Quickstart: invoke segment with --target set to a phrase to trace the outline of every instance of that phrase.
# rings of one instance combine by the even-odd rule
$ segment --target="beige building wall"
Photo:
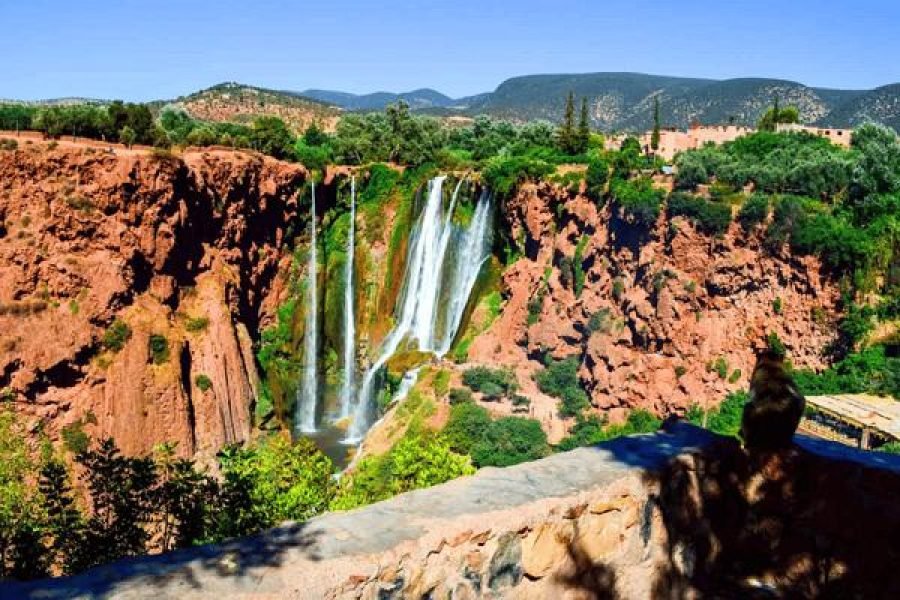
[[[853,129],[827,128],[822,128],[809,126],[798,124],[777,124],[777,131],[782,132],[799,132],[804,131],[820,137],[828,138],[831,143],[847,148],[850,147]]]

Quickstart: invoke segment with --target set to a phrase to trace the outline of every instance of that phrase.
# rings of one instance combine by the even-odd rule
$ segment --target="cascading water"
[[[308,264],[307,306],[306,311],[304,341],[304,355],[301,386],[298,391],[297,404],[296,425],[300,432],[307,433],[312,433],[316,431],[316,419],[318,392],[318,306],[317,280],[318,274],[315,185],[314,181],[311,185],[311,196],[310,223],[311,237]]]
[[[444,176],[430,180],[427,201],[410,237],[406,271],[398,308],[398,321],[383,342],[379,356],[364,374],[346,443],[359,443],[373,420],[378,380],[383,367],[404,342],[410,348],[433,352],[439,356],[445,354],[454,338],[479,270],[488,257],[490,246],[490,222],[491,202],[489,194],[482,194],[469,228],[461,233],[451,221],[462,181],[456,186],[446,215],[442,214]],[[445,264],[451,256],[456,259],[454,265]]]
[[[351,177],[350,220],[345,268],[344,301],[344,324],[343,375],[340,398],[340,417],[345,418],[350,415],[355,385],[355,322],[353,276],[355,249],[355,222],[356,198],[355,177]]]
[[[455,270],[450,289],[451,293],[447,306],[443,337],[436,354],[443,356],[448,352],[461,323],[469,296],[474,287],[484,263],[489,259],[492,240],[491,218],[492,214],[492,200],[488,191],[483,189],[470,226],[463,234],[455,262]]]

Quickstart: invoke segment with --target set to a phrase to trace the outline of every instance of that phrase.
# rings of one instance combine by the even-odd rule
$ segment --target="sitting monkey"
[[[783,357],[767,349],[759,355],[750,382],[750,401],[744,406],[740,435],[746,448],[751,451],[769,451],[787,448],[792,445],[793,436],[798,427],[805,408],[805,399],[796,387],[785,367]]]

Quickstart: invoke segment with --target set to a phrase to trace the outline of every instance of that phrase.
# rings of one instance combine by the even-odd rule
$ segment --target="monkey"
[[[792,444],[793,436],[798,427],[805,408],[805,399],[795,385],[785,366],[783,356],[769,350],[765,350],[757,356],[757,361],[750,380],[750,398],[743,410],[740,434],[747,451],[771,451],[789,448]]]

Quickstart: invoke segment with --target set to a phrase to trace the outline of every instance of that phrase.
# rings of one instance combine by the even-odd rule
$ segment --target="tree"
[[[126,556],[137,556],[145,553],[149,534],[145,526],[152,520],[151,510],[156,477],[153,461],[148,458],[123,457],[113,439],[106,439],[100,443],[96,450],[90,450],[77,456],[76,461],[84,467],[83,479],[91,495],[93,512],[85,528],[85,539],[83,549],[84,567],[102,564]]]
[[[563,121],[557,132],[557,144],[561,151],[573,155],[576,144],[575,118],[574,114],[575,110],[574,105],[574,92],[570,91],[567,97]]]
[[[46,515],[49,540],[47,544],[48,562],[59,566],[62,574],[74,574],[86,559],[80,553],[84,538],[84,519],[76,504],[65,463],[52,457],[41,468],[38,486],[42,498],[43,510]]]
[[[0,409],[0,580],[9,577],[28,579],[46,574],[46,563],[43,553],[40,507],[33,492],[32,482],[36,469],[36,461],[26,442],[23,426],[11,411]]]
[[[314,120],[309,125],[302,136],[303,142],[306,146],[312,147],[316,147],[324,145],[329,141],[329,138],[318,122]]]
[[[652,133],[650,146],[654,153],[658,150],[660,141],[660,123],[659,100],[658,96],[654,96],[654,109],[653,118],[654,124]]]
[[[281,159],[285,158],[291,155],[293,147],[293,137],[286,125],[281,119],[271,116],[264,116],[256,118],[250,132],[250,138],[253,148],[262,153]]]
[[[129,148],[135,143],[136,137],[135,131],[131,127],[126,125],[119,132],[119,140]]]
[[[586,189],[589,196],[596,201],[599,202],[603,197],[609,176],[610,163],[604,156],[592,156],[588,164],[586,175]]]
[[[590,128],[588,106],[587,98],[583,98],[582,101],[581,110],[577,135],[577,146],[575,154],[584,153],[588,148],[590,140]]]
[[[757,128],[761,131],[776,131],[778,124],[782,124],[795,123],[799,122],[799,110],[793,106],[788,106],[782,109],[779,105],[779,100],[776,95],[773,107],[766,111],[758,123]]]
[[[193,461],[175,458],[176,444],[164,443],[155,448],[155,462],[158,479],[158,484],[154,491],[153,505],[160,531],[160,550],[164,552],[175,549],[189,547],[204,538],[210,525],[211,516],[218,490],[217,484],[212,478],[197,471]]]

